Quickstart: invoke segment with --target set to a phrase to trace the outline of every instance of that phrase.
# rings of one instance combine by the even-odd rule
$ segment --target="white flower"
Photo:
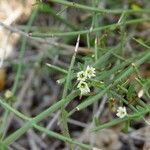
[[[77,73],[77,80],[80,81],[85,81],[87,79],[87,75],[86,75],[85,71],[81,71]]]
[[[127,116],[127,114],[126,107],[118,107],[117,114],[116,114],[119,118],[123,118],[123,117]]]
[[[6,99],[8,99],[12,97],[13,97],[13,93],[9,90],[7,90],[4,95]]]
[[[81,95],[84,95],[90,92],[90,90],[87,83],[82,81],[80,82],[79,82],[78,86],[76,87],[80,89],[81,93]]]
[[[85,72],[87,77],[89,78],[94,77],[96,72],[95,73],[95,68],[88,66],[87,67]]]

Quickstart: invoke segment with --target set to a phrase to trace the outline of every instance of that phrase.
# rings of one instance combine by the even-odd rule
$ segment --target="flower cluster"
[[[126,107],[118,107],[117,114],[116,115],[120,118],[125,118],[123,117],[127,116],[127,114]]]
[[[95,73],[95,68],[88,66],[87,67],[85,71],[81,71],[77,73],[77,79],[79,82],[77,88],[79,88],[81,92],[81,95],[84,95],[90,92],[90,90],[86,81],[86,80],[91,78],[94,77],[96,72]]]

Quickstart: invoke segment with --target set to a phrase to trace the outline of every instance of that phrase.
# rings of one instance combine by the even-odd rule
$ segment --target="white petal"
[[[144,92],[145,91],[141,90],[138,92],[138,97],[141,98],[143,96]]]

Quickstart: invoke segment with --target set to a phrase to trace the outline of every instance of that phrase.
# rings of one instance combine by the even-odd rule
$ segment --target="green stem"
[[[59,101],[55,104],[50,107],[35,117],[23,125],[23,127],[22,127],[7,137],[4,141],[5,144],[8,145],[9,145],[19,138],[21,136],[28,130],[34,125],[32,124],[36,124],[48,116],[52,113],[56,111],[63,106],[63,105],[68,103],[78,95],[79,95],[79,91],[74,91],[69,95],[68,95],[66,99],[63,99]]]
[[[126,10],[122,9],[118,9],[114,10],[104,9],[97,8],[84,5],[73,2],[66,1],[62,0],[48,0],[48,2],[53,2],[57,3],[71,7],[77,8],[85,10],[92,12],[105,13],[110,13],[119,14],[123,12],[128,13],[133,13],[137,12],[142,13],[146,13],[144,12],[150,13],[150,10],[148,9],[139,9],[135,10],[127,9],[129,10],[124,9]]]
[[[62,134],[59,134],[55,132],[49,130],[36,124],[32,124],[32,128],[33,127],[40,131],[45,133],[51,137],[53,137],[57,139],[61,140],[65,142],[67,141],[67,142],[75,144],[80,146],[81,147],[88,149],[92,149],[92,147],[86,144],[81,143],[77,141],[66,137],[61,135]],[[5,102],[3,101],[5,100],[0,99],[0,105],[4,106],[3,107],[11,112],[15,113],[16,115],[22,119],[27,121],[31,121],[33,119],[31,118],[30,118],[21,113],[13,108]]]
[[[90,29],[77,31],[67,32],[62,32],[56,33],[58,32],[52,33],[40,33],[36,32],[30,33],[30,36],[35,37],[40,37],[44,38],[48,37],[61,36],[70,36],[82,34],[92,33],[108,29],[113,29],[113,30],[122,25],[127,25],[140,23],[145,21],[149,21],[150,19],[150,18],[139,18],[141,19],[137,19],[126,21],[127,22],[116,23],[112,24],[99,27],[95,28],[91,30]]]
[[[65,74],[68,74],[68,71],[57,66],[50,64],[46,63],[46,65],[50,68]]]
[[[9,115],[9,111],[7,110],[6,110],[3,117],[2,123],[0,129],[0,135],[2,135],[1,140],[1,142],[4,138],[6,133],[6,129],[7,119]]]

